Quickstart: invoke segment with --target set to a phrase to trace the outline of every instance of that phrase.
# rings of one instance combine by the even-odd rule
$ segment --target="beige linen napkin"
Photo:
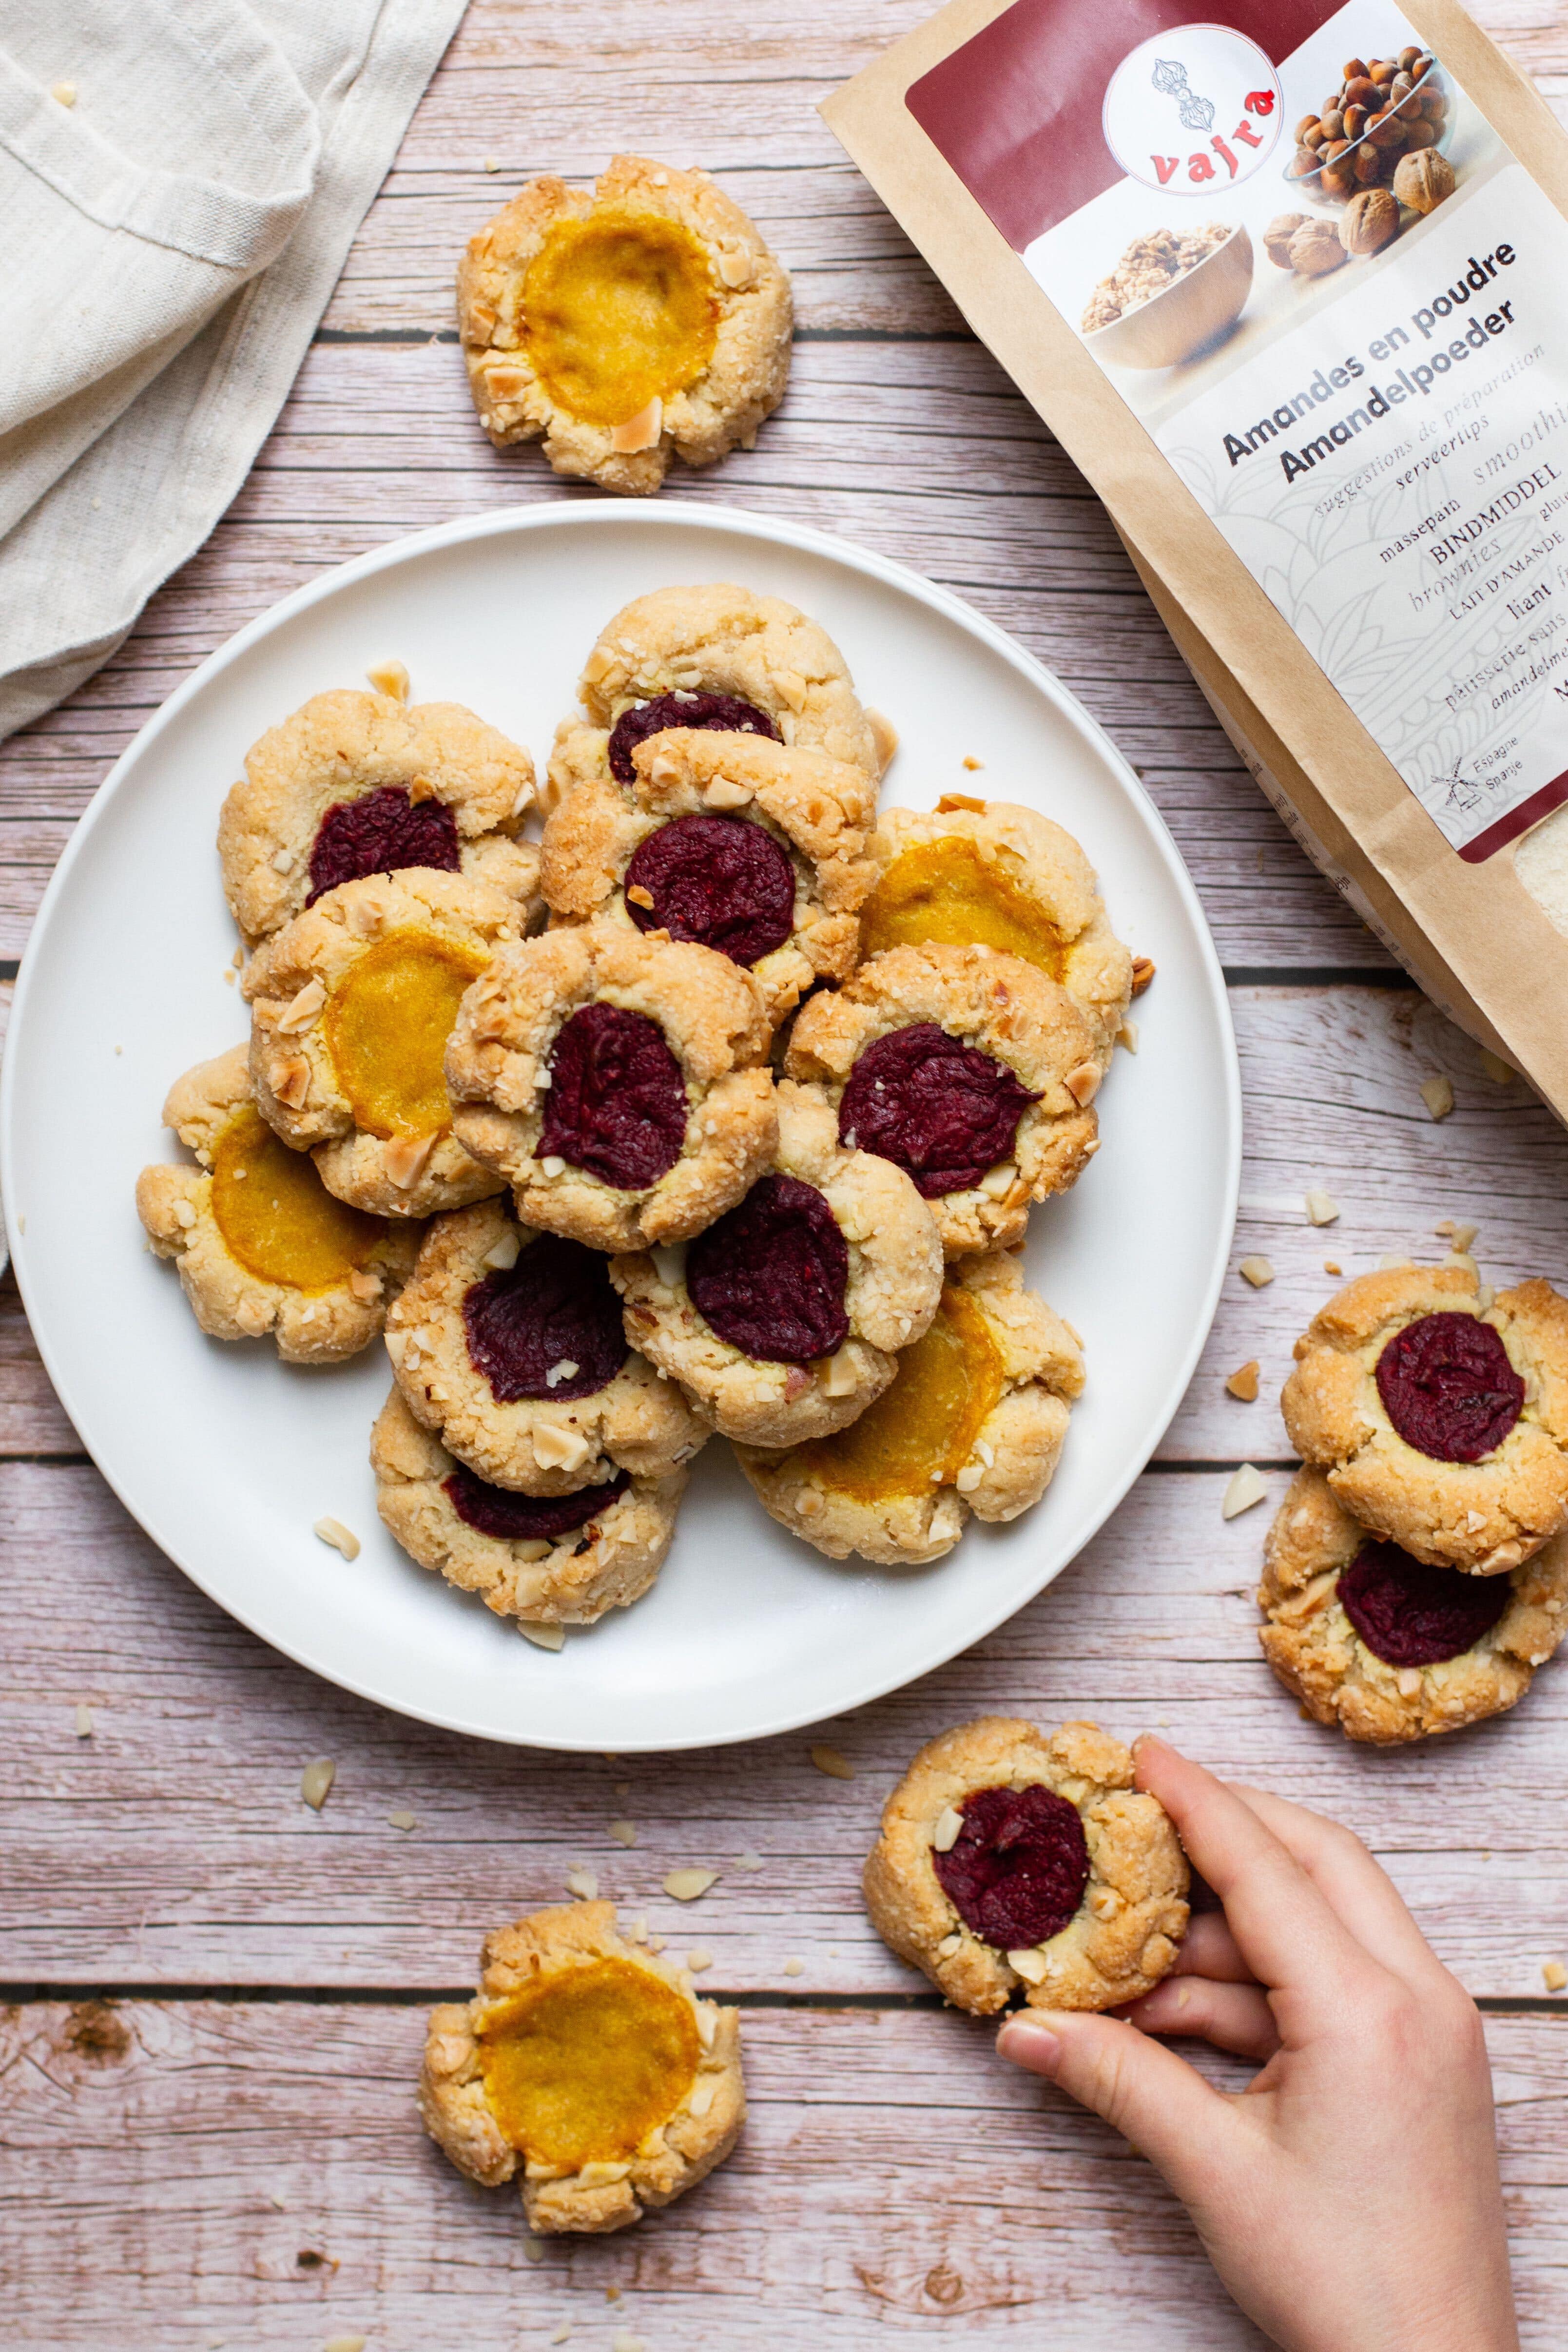
[[[150,593],[204,541],[239,488],[289,390],[363,214],[392,162],[415,106],[462,15],[466,0],[5,0],[0,20],[0,738],[62,698],[121,644]]]

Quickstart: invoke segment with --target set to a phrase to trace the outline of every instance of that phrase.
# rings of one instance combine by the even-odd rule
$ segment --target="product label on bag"
[[[1310,0],[1229,0],[1205,23],[1184,23],[1180,0],[1095,11],[1077,0],[1018,0],[908,91],[908,106],[1458,853],[1473,863],[1489,856],[1568,799],[1568,224],[1394,7],[1366,0],[1333,11]]]

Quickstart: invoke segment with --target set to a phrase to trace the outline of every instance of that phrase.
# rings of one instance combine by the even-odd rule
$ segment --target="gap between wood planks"
[[[0,2007],[100,2003],[111,2006],[142,2001],[165,2006],[194,2003],[407,2009],[444,2003],[465,2004],[472,1996],[473,1985],[366,1987],[231,1984],[192,1980],[184,1983],[102,1981],[89,1982],[26,1980],[0,1983]],[[891,2013],[942,2012],[952,2007],[939,1992],[884,1990],[862,1991],[731,1988],[706,1984],[697,1988],[704,2000],[754,2011],[846,2011]],[[1568,2017],[1568,2003],[1561,1997],[1471,1996],[1483,2015]]]

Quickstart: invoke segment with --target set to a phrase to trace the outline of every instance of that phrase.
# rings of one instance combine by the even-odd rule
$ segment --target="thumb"
[[[1217,2133],[1235,2122],[1228,2101],[1171,2050],[1128,2023],[1100,2013],[1026,2011],[1006,2020],[998,2035],[999,2054],[1051,2082],[1108,2122],[1155,2164],[1181,2197],[1197,2183],[1189,2180],[1208,2150],[1211,2164]]]

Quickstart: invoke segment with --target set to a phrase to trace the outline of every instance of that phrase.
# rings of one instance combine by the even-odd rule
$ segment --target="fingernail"
[[[1017,2017],[1007,2020],[999,2032],[997,2044],[998,2053],[1011,2062],[1039,2074],[1053,2074],[1061,2053],[1060,2038],[1037,2020]]]

